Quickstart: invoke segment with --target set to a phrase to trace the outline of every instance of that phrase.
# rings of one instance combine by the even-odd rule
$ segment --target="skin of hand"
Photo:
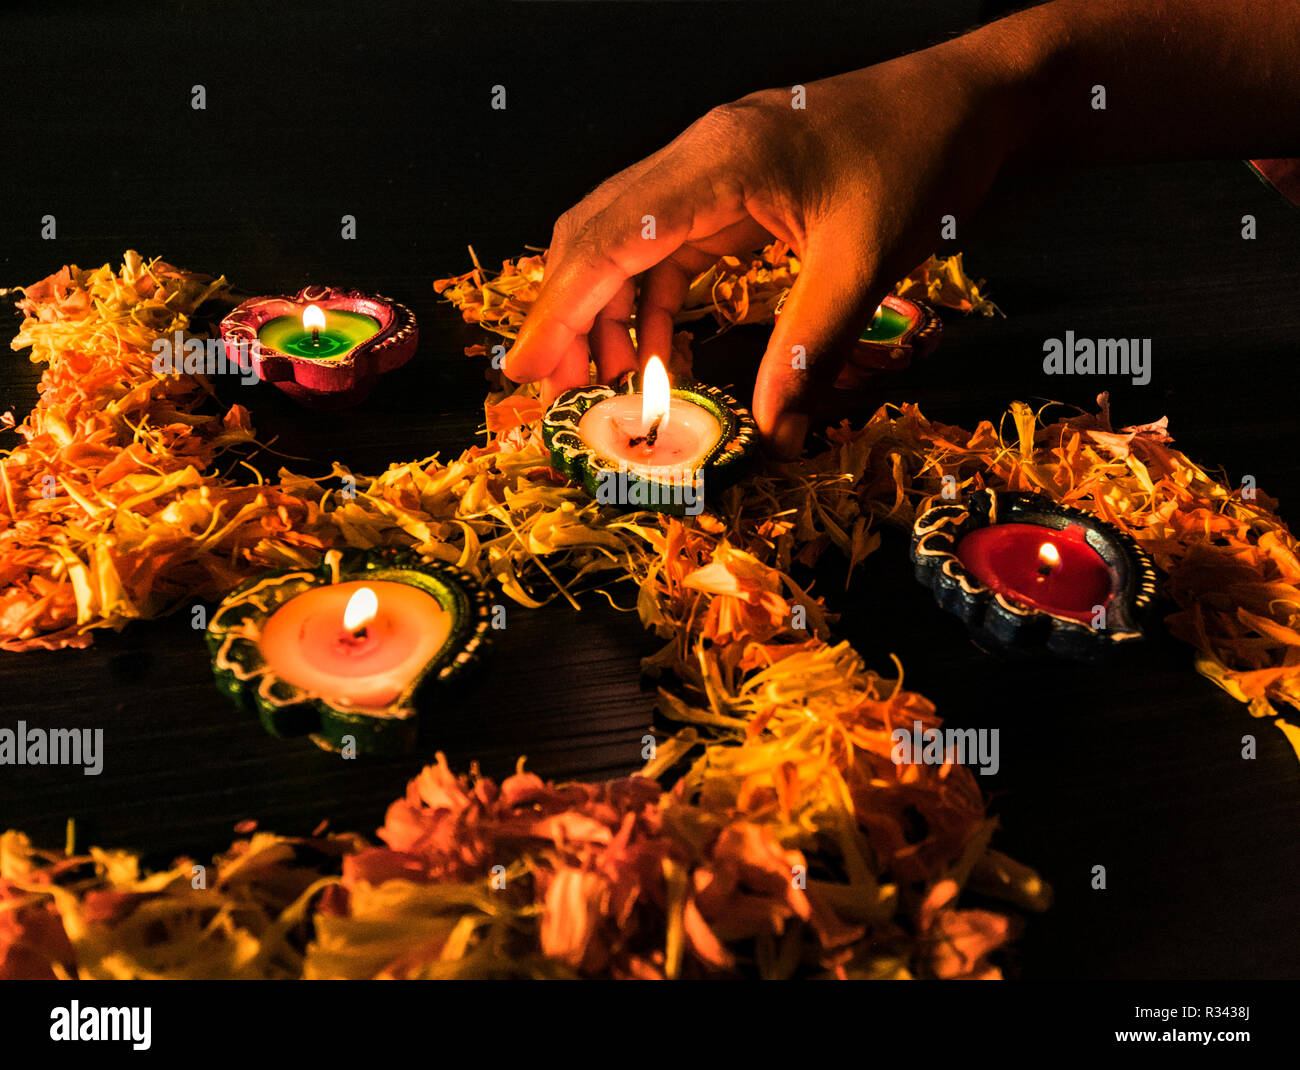
[[[655,353],[666,359],[671,347],[674,317],[693,278],[723,255],[749,253],[775,237],[787,242],[802,260],[801,270],[771,337],[755,383],[754,412],[760,429],[778,454],[793,456],[802,446],[814,397],[834,382],[849,347],[895,281],[925,259],[938,242],[939,219],[949,212],[963,219],[983,196],[1006,154],[1011,127],[1000,109],[987,107],[975,78],[959,88],[929,51],[807,85],[804,109],[793,108],[790,90],[765,90],[709,112],[665,148],[604,183],[556,222],[542,291],[505,362],[506,374],[519,381],[543,379],[543,400],[587,381],[589,347],[601,381],[611,382]],[[635,315],[640,353],[627,334]]]
[[[710,111],[666,147],[605,182],[560,218],[554,229],[541,292],[508,355],[504,371],[515,381],[542,380],[543,401],[587,381],[589,352],[602,382],[611,382],[655,354],[668,357],[673,323],[692,278],[725,254],[745,255],[775,237],[788,243],[803,263],[756,374],[753,408],[760,430],[775,453],[789,458],[801,450],[814,402],[834,384],[848,349],[886,293],[937,247],[942,216],[969,219],[1003,165],[1027,154],[1062,160],[1091,153],[1098,159],[1186,154],[1187,143],[1229,148],[1211,111],[1170,123],[1176,101],[1203,92],[1205,62],[1260,58],[1258,27],[1213,0],[1148,4],[1137,16],[1128,0],[1059,0],[926,50],[807,85],[803,109],[788,89],[762,91]],[[1109,123],[1085,125],[1089,84],[1109,72],[1116,87],[1145,102]],[[1146,59],[1175,32],[1182,38],[1155,91],[1134,57]],[[1278,73],[1271,85],[1256,78],[1261,96],[1290,90],[1294,75]],[[1278,49],[1294,41],[1296,20],[1290,15]],[[1241,129],[1241,110],[1228,105],[1224,122]],[[1297,127],[1269,118],[1285,136],[1293,137]],[[639,353],[628,336],[635,317]]]

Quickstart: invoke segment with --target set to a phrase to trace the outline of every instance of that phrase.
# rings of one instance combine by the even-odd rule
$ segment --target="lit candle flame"
[[[378,601],[375,592],[367,587],[360,587],[350,598],[345,609],[343,624],[346,631],[355,635],[364,630],[376,617],[378,609]]]
[[[326,326],[326,319],[324,311],[317,304],[309,304],[302,314],[302,323],[305,330],[321,330]]]
[[[642,408],[642,435],[646,435],[658,420],[660,431],[667,425],[671,395],[668,376],[662,361],[656,356],[652,356],[646,365],[643,377]]]
[[[1039,571],[1044,575],[1048,574],[1060,564],[1060,552],[1054,544],[1046,542],[1040,546],[1039,554],[1040,566]]]

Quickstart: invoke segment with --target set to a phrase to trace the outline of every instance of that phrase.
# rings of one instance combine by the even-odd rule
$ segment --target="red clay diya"
[[[1038,496],[985,489],[974,493],[965,504],[938,504],[920,514],[914,526],[911,553],[918,581],[930,587],[939,605],[966,623],[976,637],[997,648],[1030,652],[1037,650],[1083,660],[1093,660],[1144,638],[1142,619],[1156,597],[1156,571],[1149,557],[1124,533],[1094,515]]]
[[[259,377],[307,406],[319,409],[345,408],[361,402],[370,392],[379,376],[406,363],[415,352],[419,335],[415,318],[408,308],[387,298],[320,286],[307,286],[294,295],[255,297],[240,304],[221,321],[221,338],[236,352],[247,352]]]

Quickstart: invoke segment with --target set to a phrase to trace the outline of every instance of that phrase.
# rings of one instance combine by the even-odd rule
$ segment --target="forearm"
[[[1300,4],[1285,0],[1057,0],[998,21],[930,51],[957,77],[985,91],[989,100],[1007,103],[1013,118],[1009,150],[1012,167],[1041,162],[1103,162],[1184,158],[1300,156]],[[1104,90],[1105,107],[1100,109],[1098,87]]]

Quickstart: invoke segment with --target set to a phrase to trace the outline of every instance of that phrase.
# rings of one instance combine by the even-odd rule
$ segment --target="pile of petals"
[[[983,293],[984,280],[975,280],[966,274],[961,252],[948,257],[932,256],[896,286],[895,291],[901,297],[926,301],[933,305],[988,317],[1002,314],[1000,309]]]
[[[581,492],[557,482],[538,448],[513,449],[519,435],[470,449],[446,465],[433,458],[393,466],[378,477],[356,477],[356,495],[342,467],[323,480],[284,473],[269,483],[231,450],[254,445],[249,415],[242,406],[221,406],[209,379],[198,373],[158,374],[153,371],[153,342],[186,331],[200,303],[222,298],[225,284],[128,253],[120,270],[67,268],[23,291],[19,306],[25,317],[13,348],[31,348],[31,359],[44,365],[36,407],[14,430],[23,441],[0,457],[0,650],[86,646],[94,628],[120,628],[133,619],[155,617],[204,599],[218,599],[242,579],[271,569],[311,566],[332,546],[414,546],[430,560],[454,561],[485,579],[494,578],[520,603],[538,605],[528,588],[539,576],[553,594],[548,554],[568,569],[567,586],[615,570],[640,537],[596,519],[597,509]],[[496,406],[489,422],[504,429],[531,418],[527,398]]]
[[[86,646],[91,629],[159,615],[194,597],[218,596],[245,574],[247,565],[289,564],[321,549],[311,534],[315,505],[286,497],[274,488],[242,485],[212,475],[213,466],[233,445],[253,442],[248,412],[241,406],[218,407],[211,382],[201,374],[154,375],[153,341],[187,331],[199,305],[224,295],[225,284],[128,253],[120,271],[66,268],[26,289],[17,305],[26,314],[13,348],[31,348],[31,361],[44,364],[38,405],[15,430],[24,441],[0,457],[0,650]]]
[[[941,493],[944,476],[952,476],[961,494],[986,485],[1035,492],[1094,513],[1130,534],[1164,572],[1163,592],[1177,608],[1166,620],[1173,634],[1196,647],[1196,669],[1247,706],[1254,716],[1271,718],[1300,755],[1300,729],[1282,716],[1285,707],[1300,708],[1300,545],[1276,511],[1278,503],[1254,487],[1230,487],[1173,447],[1166,420],[1113,429],[1107,395],[1101,394],[1097,413],[1064,413],[1052,421],[1023,403],[1015,402],[1000,428],[983,421],[973,432],[928,421],[915,406],[880,409],[863,429],[845,426],[830,431],[831,449],[805,463],[825,479],[845,478],[837,493],[854,499],[863,513],[910,527],[916,513]],[[832,516],[850,515],[841,497],[825,507]]]
[[[667,522],[643,530],[652,552],[641,559],[639,613],[667,643],[646,667],[674,674],[660,691],[661,710],[684,727],[664,740],[641,775],[595,784],[550,785],[521,768],[503,783],[452,774],[440,757],[390,809],[373,847],[352,836],[293,840],[257,833],[199,871],[184,858],[171,870],[142,878],[129,854],[93,852],[87,857],[38,851],[14,832],[0,844],[0,976],[401,978],[530,976],[653,977],[998,977],[988,957],[1016,931],[1007,914],[956,905],[963,888],[1041,910],[1050,893],[1034,874],[989,847],[993,827],[972,773],[962,764],[896,766],[890,758],[892,728],[941,724],[927,700],[866,669],[856,651],[823,635],[830,621],[820,604],[782,572],[758,559],[798,532],[778,522],[740,542],[736,533],[755,526]],[[807,607],[806,627],[795,627],[794,605]]]
[[[661,677],[659,711],[678,724],[639,776],[596,784],[548,785],[523,769],[501,783],[431,765],[390,809],[377,844],[349,835],[289,839],[257,832],[199,870],[188,860],[149,876],[125,853],[40,852],[16,832],[0,841],[0,976],[166,977],[710,976],[997,977],[989,956],[1014,933],[1014,917],[958,901],[972,890],[1032,910],[1049,898],[1035,874],[990,848],[991,823],[971,772],[962,765],[895,766],[888,751],[891,727],[940,723],[926,699],[867,669],[858,653],[832,637],[833,616],[790,575],[835,548],[848,574],[880,545],[881,524],[905,525],[951,474],[967,490],[986,484],[1035,490],[1094,511],[1129,530],[1167,572],[1176,632],[1196,645],[1201,669],[1264,716],[1297,699],[1300,590],[1294,541],[1266,498],[1231,490],[1172,448],[1163,422],[1114,430],[1107,410],[1047,422],[1024,405],[972,432],[929,422],[913,407],[880,409],[864,427],[831,429],[829,449],[730,490],[721,510],[688,521],[601,509],[553,473],[537,438],[538,402],[528,389],[491,396],[485,414],[490,438],[454,459],[401,463],[341,494],[341,467],[320,480],[281,472],[276,483],[241,484],[209,470],[220,451],[252,439],[246,416],[222,414],[198,377],[156,382],[145,360],[152,338],[174,328],[182,298],[215,284],[129,256],[121,273],[70,271],[27,291],[23,334],[47,368],[41,403],[21,428],[28,444],[11,453],[33,480],[88,428],[106,448],[183,479],[162,491],[138,472],[116,478],[69,463],[55,485],[78,490],[47,517],[26,484],[0,520],[1,599],[46,597],[44,614],[3,620],[12,645],[80,642],[86,630],[157,612],[275,564],[314,563],[325,546],[403,546],[470,569],[525,605],[597,590],[614,602],[632,580],[636,612],[664,644],[643,666]],[[45,396],[66,361],[79,361],[81,398],[54,413]],[[164,548],[146,584],[128,556],[145,537]],[[88,578],[113,573],[122,595],[115,601],[82,599]],[[126,396],[142,399],[123,426],[91,417]],[[173,458],[163,428],[189,451]],[[168,296],[160,310],[146,276]],[[68,432],[43,439],[61,417]]]
[[[501,783],[451,774],[441,757],[412,781],[404,798],[392,804],[375,846],[347,834],[289,838],[257,832],[203,866],[179,858],[171,869],[145,876],[129,853],[39,851],[16,831],[0,836],[0,978],[351,978],[827,976],[873,978],[996,978],[1000,972],[986,958],[1014,932],[1014,921],[998,911],[957,907],[964,886],[1040,910],[1049,894],[1034,874],[987,847],[992,830],[971,777],[962,767],[927,768],[920,783],[901,776],[876,749],[880,717],[932,717],[928,704],[860,672],[849,685],[857,704],[839,727],[814,726],[826,753],[814,754],[798,737],[789,705],[774,735],[753,729],[754,742],[708,746],[690,774],[668,792],[646,774],[597,784],[549,785],[522,769]],[[936,830],[918,836],[912,809],[941,820]],[[854,657],[841,647],[826,664]]]
[[[772,322],[786,293],[793,285],[801,268],[799,257],[784,243],[776,240],[751,258],[724,257],[693,280],[675,321],[682,324],[711,316],[720,327]],[[459,309],[466,320],[508,338],[514,338],[541,287],[546,259],[541,253],[504,261],[499,273],[483,269],[471,247],[473,268],[465,273],[435,281],[434,289]],[[964,270],[961,252],[949,257],[933,256],[895,286],[895,292],[904,297],[928,301],[932,305],[985,316],[1000,314],[997,306],[982,293],[983,281],[970,278]],[[467,352],[480,355],[483,347],[474,345]]]
[[[642,775],[598,784],[549,785],[522,769],[501,783],[431,765],[390,809],[376,845],[350,835],[289,839],[258,832],[203,866],[182,858],[172,870],[145,875],[129,853],[41,851],[17,832],[0,841],[0,975],[114,977],[730,976],[995,977],[989,956],[1012,935],[1016,922],[1006,914],[957,904],[963,888],[1041,909],[1050,893],[1034,874],[989,848],[992,827],[972,773],[963,765],[897,766],[888,757],[892,726],[939,722],[929,702],[865,668],[856,651],[831,639],[826,609],[785,570],[834,543],[855,563],[877,545],[869,516],[843,491],[844,477],[775,472],[730,501],[730,522],[607,512],[555,477],[536,439],[536,405],[525,393],[493,399],[486,416],[496,435],[446,465],[434,459],[397,465],[343,495],[320,481],[281,472],[278,483],[244,486],[205,470],[217,450],[174,463],[187,479],[151,497],[142,523],[135,498],[82,495],[31,537],[28,550],[77,559],[93,542],[120,577],[118,526],[172,539],[177,551],[157,564],[152,581],[197,595],[231,573],[252,574],[272,563],[314,560],[324,545],[400,545],[474,569],[526,604],[595,587],[611,598],[628,577],[636,584],[636,611],[665,644],[645,667],[664,676],[659,706],[682,729],[664,738]],[[50,366],[39,407],[24,424],[23,464],[37,465],[57,451],[39,440],[50,382],[106,324],[152,324],[85,358],[85,412],[136,391],[176,423],[205,428],[206,385],[196,379],[154,386],[144,369],[152,337],[175,328],[177,312],[144,317],[161,278],[166,304],[199,280],[129,256],[121,272],[61,272],[52,288],[79,327],[58,340],[38,326],[63,323],[44,286],[28,288],[23,332]],[[123,623],[106,602],[89,602],[83,619],[24,622],[23,645],[65,642],[69,628]],[[162,441],[133,438],[152,468],[168,459]],[[140,615],[168,606],[122,580]],[[76,298],[91,287],[119,294],[119,305]],[[129,426],[149,429],[158,424],[147,400]],[[79,591],[68,571],[49,566],[49,583]],[[198,532],[191,512],[201,506],[210,518]],[[125,453],[121,428],[103,440]],[[237,492],[251,499],[225,513]],[[171,399],[188,389],[185,410]]]
[[[492,273],[482,267],[471,246],[469,252],[475,267],[461,275],[435,280],[434,289],[461,310],[464,320],[508,338],[515,338],[528,310],[540,292],[545,266],[545,255],[521,256],[517,261],[505,260],[500,272]]]
[[[721,327],[743,324],[771,323],[786,293],[796,281],[801,266],[799,258],[784,242],[776,241],[767,246],[755,257],[747,259],[731,256],[721,258],[714,266],[696,277],[689,287],[683,308],[677,318],[679,322],[694,321],[711,314]],[[984,281],[971,279],[964,271],[961,252],[949,257],[933,256],[895,285],[895,293],[908,298],[927,301],[932,305],[985,316],[1000,314],[997,306],[980,292]]]
[[[1280,707],[1300,708],[1300,551],[1274,500],[1255,488],[1232,488],[1173,447],[1166,420],[1113,430],[1105,394],[1096,414],[1067,414],[1047,423],[1021,402],[1012,406],[1010,438],[986,421],[973,432],[931,423],[915,408],[879,410],[864,429],[832,431],[832,449],[801,463],[801,472],[816,471],[828,483],[827,500],[817,503],[817,520],[823,527],[799,551],[804,564],[833,541],[849,558],[851,570],[877,543],[864,522],[872,515],[910,526],[919,500],[938,494],[944,474],[956,476],[963,487],[1000,486],[1033,491],[1094,512],[1130,533],[1167,575],[1164,591],[1178,607],[1168,622],[1174,634],[1197,648],[1197,669],[1260,716],[1273,718],[1300,757],[1300,730],[1280,715]],[[680,323],[712,314],[721,326],[769,321],[799,271],[799,259],[778,241],[748,261],[728,256],[693,281]],[[933,256],[894,288],[900,295],[990,317],[1001,313],[965,270],[960,252],[948,258]],[[507,313],[493,328],[512,337],[541,286],[543,256],[505,262],[498,280],[526,273],[530,285],[515,291]],[[476,263],[476,271],[434,284],[472,322],[481,322],[494,284]],[[800,519],[806,531],[813,522],[809,505]]]

